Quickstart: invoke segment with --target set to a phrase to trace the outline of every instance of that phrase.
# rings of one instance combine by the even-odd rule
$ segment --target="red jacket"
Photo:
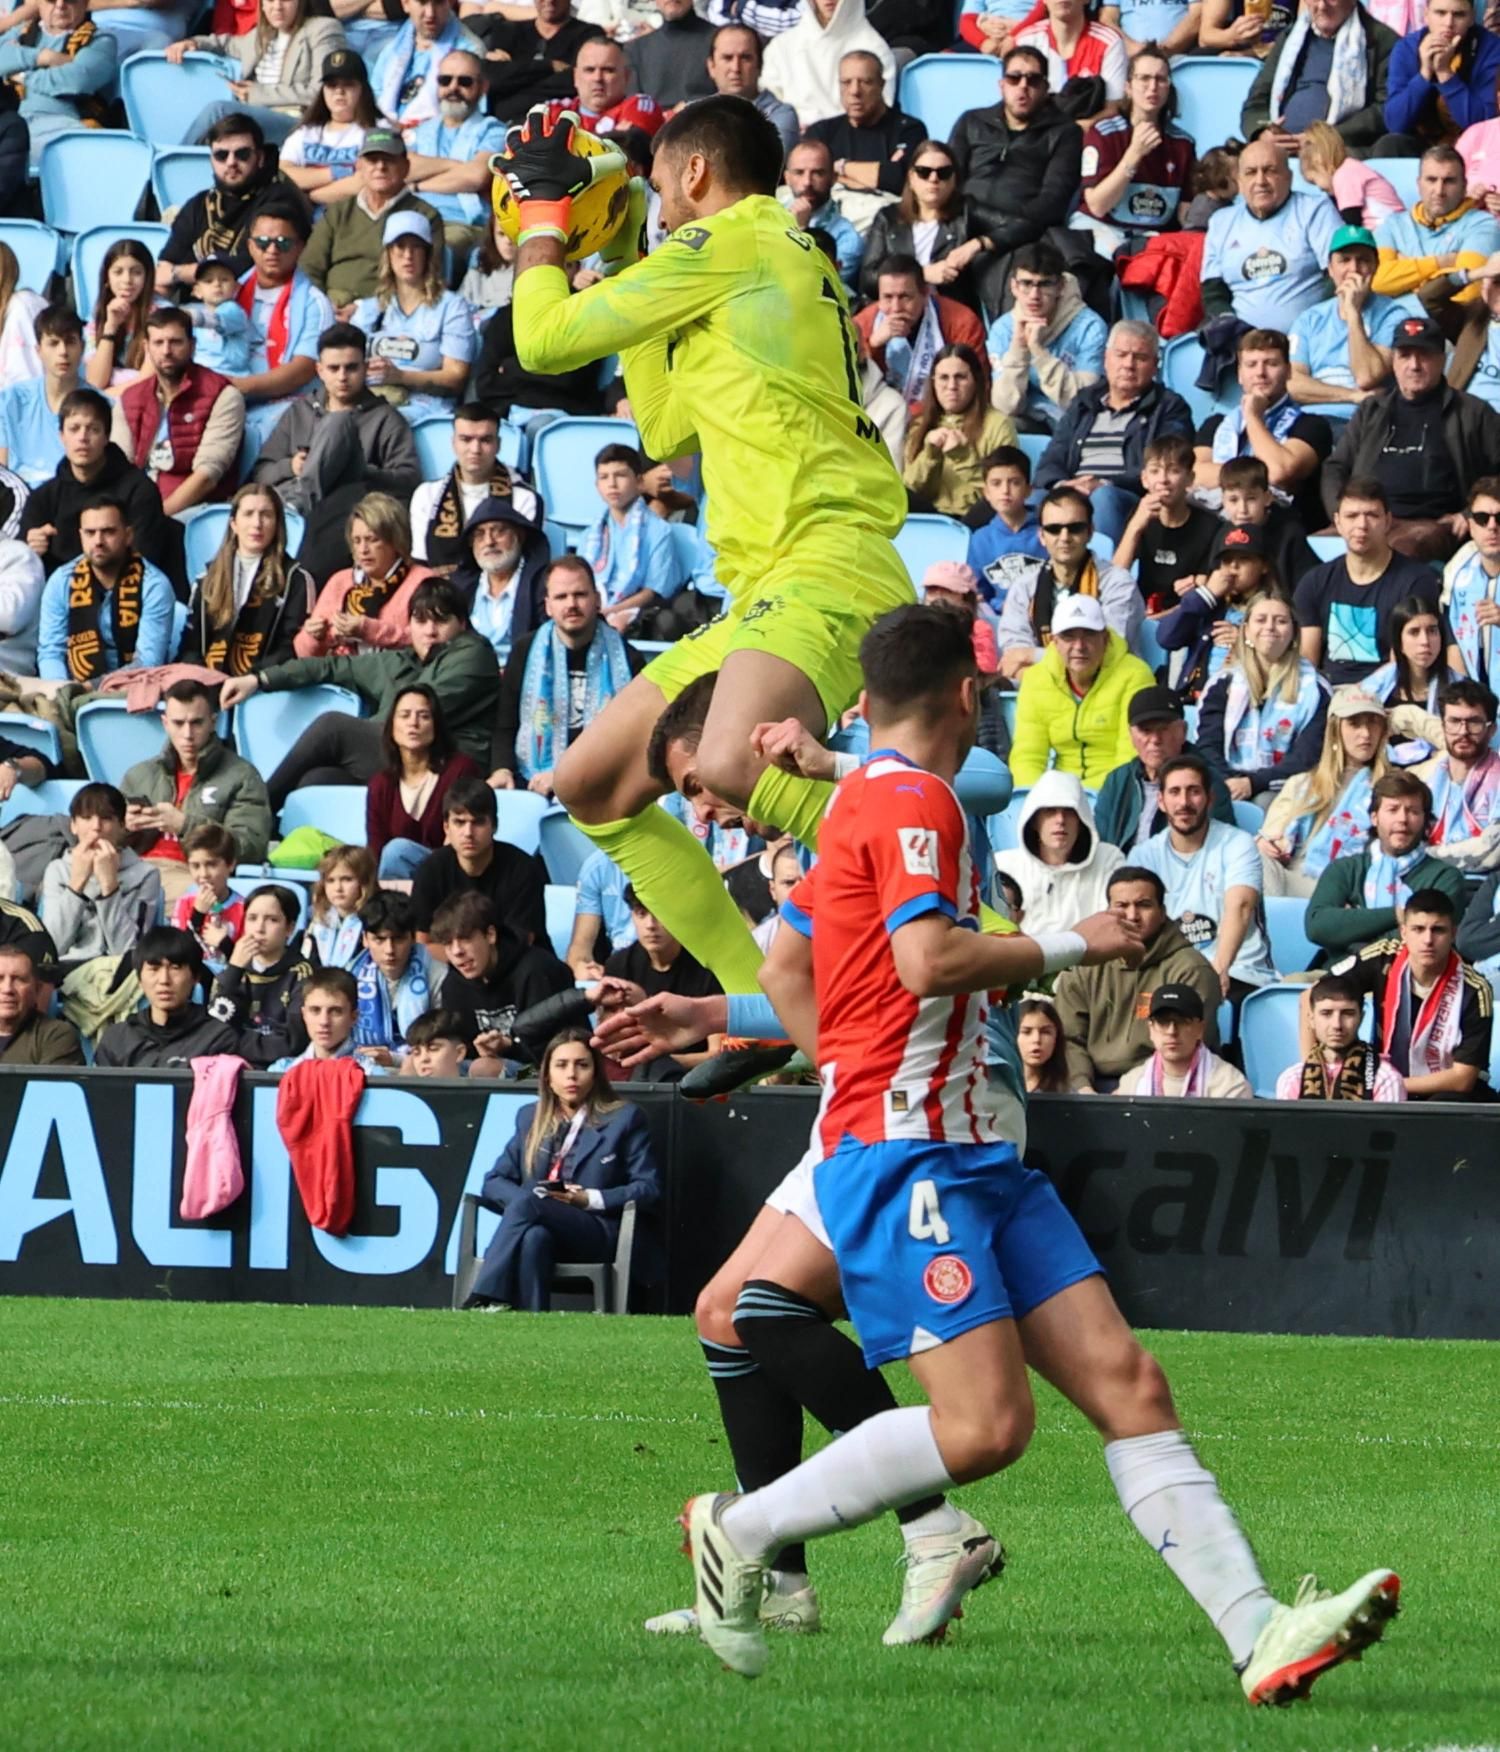
[[[1206,235],[1204,231],[1180,231],[1153,235],[1137,253],[1115,258],[1120,285],[1164,296],[1166,301],[1155,317],[1155,325],[1162,337],[1168,339],[1195,331],[1205,321],[1201,295],[1201,271]]]
[[[937,305],[940,326],[944,344],[965,344],[976,353],[983,368],[986,361],[985,330],[979,318],[966,305],[937,293],[928,292]],[[878,304],[871,303],[855,315],[853,320],[861,338],[877,366],[884,371],[884,346],[875,347],[870,340],[878,313]]]
[[[227,378],[206,367],[193,364],[185,371],[183,387],[168,406],[168,434],[172,449],[172,467],[157,476],[157,485],[165,501],[192,472],[198,445],[213,406],[224,389],[231,387]],[[161,410],[155,376],[148,372],[124,390],[118,399],[131,436],[130,460],[145,471],[160,421]],[[210,499],[227,500],[235,484],[235,471],[230,469],[215,487]]]

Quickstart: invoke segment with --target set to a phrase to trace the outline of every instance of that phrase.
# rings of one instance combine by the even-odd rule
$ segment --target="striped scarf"
[[[1463,990],[1463,965],[1456,952],[1450,952],[1449,961],[1411,1023],[1409,1055],[1405,1075],[1433,1074],[1451,1066],[1460,1031]],[[1404,945],[1393,961],[1386,978],[1381,1012],[1383,1056],[1389,1057],[1399,1019],[1410,1004],[1412,996],[1409,954]]]
[[[344,612],[370,619],[377,619],[399,589],[409,569],[409,562],[401,558],[384,579],[373,579],[357,571],[344,600]]]
[[[65,659],[70,680],[85,683],[99,680],[106,672],[106,655],[100,615],[107,599],[110,603],[118,667],[125,668],[134,661],[142,606],[144,563],[139,555],[132,555],[112,591],[96,578],[88,561],[81,558],[74,566],[69,581]]]
[[[1336,1077],[1330,1079],[1326,1062],[1320,1051],[1302,1064],[1299,1098],[1306,1100],[1373,1100],[1379,1057],[1373,1047],[1361,1041],[1355,1041],[1348,1049]]]

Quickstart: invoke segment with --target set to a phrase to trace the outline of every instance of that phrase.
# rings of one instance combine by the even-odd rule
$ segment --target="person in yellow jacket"
[[[1417,200],[1409,211],[1392,214],[1375,229],[1378,263],[1371,289],[1378,295],[1396,298],[1415,291],[1447,275],[1453,302],[1468,303],[1479,298],[1480,270],[1500,244],[1500,227],[1481,202],[1466,197],[1466,166],[1453,147],[1440,145],[1429,148],[1420,161]]]
[[[1154,685],[1151,671],[1107,625],[1099,598],[1073,592],[1060,598],[1051,620],[1051,639],[1042,658],[1024,671],[1020,684],[1010,766],[1015,785],[1029,788],[1049,766],[1049,754],[1055,751],[1057,769],[1078,775],[1085,787],[1096,790],[1110,771],[1134,758],[1127,717],[1129,701],[1140,688]]]

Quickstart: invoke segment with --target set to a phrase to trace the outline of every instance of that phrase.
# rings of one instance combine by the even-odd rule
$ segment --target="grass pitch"
[[[1309,1567],[1340,1586],[1381,1562],[1401,1571],[1405,1609],[1379,1650],[1323,1680],[1310,1703],[1286,1712],[1249,1712],[1215,1635],[1120,1515],[1091,1431],[1043,1388],[1036,1442],[1018,1469],[962,1496],[1010,1547],[1011,1567],[939,1649],[882,1650],[878,1637],[899,1596],[898,1539],[889,1521],[825,1543],[813,1555],[827,1625],[821,1637],[775,1639],[769,1674],[752,1684],[727,1675],[695,1640],[645,1637],[640,1620],[689,1598],[674,1516],[689,1493],[729,1483],[728,1459],[693,1335],[684,1321],[16,1300],[0,1303],[0,1747],[61,1747],[702,1749],[718,1747],[1104,1749],[1354,1749],[1492,1745],[1500,1740],[1500,1606],[1495,1585],[1500,1347],[1157,1334],[1189,1428],[1247,1523],[1273,1586],[1286,1595]]]

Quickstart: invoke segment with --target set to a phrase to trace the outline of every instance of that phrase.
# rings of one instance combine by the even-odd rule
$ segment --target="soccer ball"
[[[565,249],[566,260],[574,262],[595,254],[614,238],[629,209],[629,170],[623,168],[599,178],[571,203],[571,230]],[[520,226],[519,206],[502,171],[503,154],[490,160],[494,177],[492,191],[493,210],[502,232],[514,242],[519,242]],[[613,149],[604,141],[580,128],[575,131],[572,149],[578,156],[592,157]]]

